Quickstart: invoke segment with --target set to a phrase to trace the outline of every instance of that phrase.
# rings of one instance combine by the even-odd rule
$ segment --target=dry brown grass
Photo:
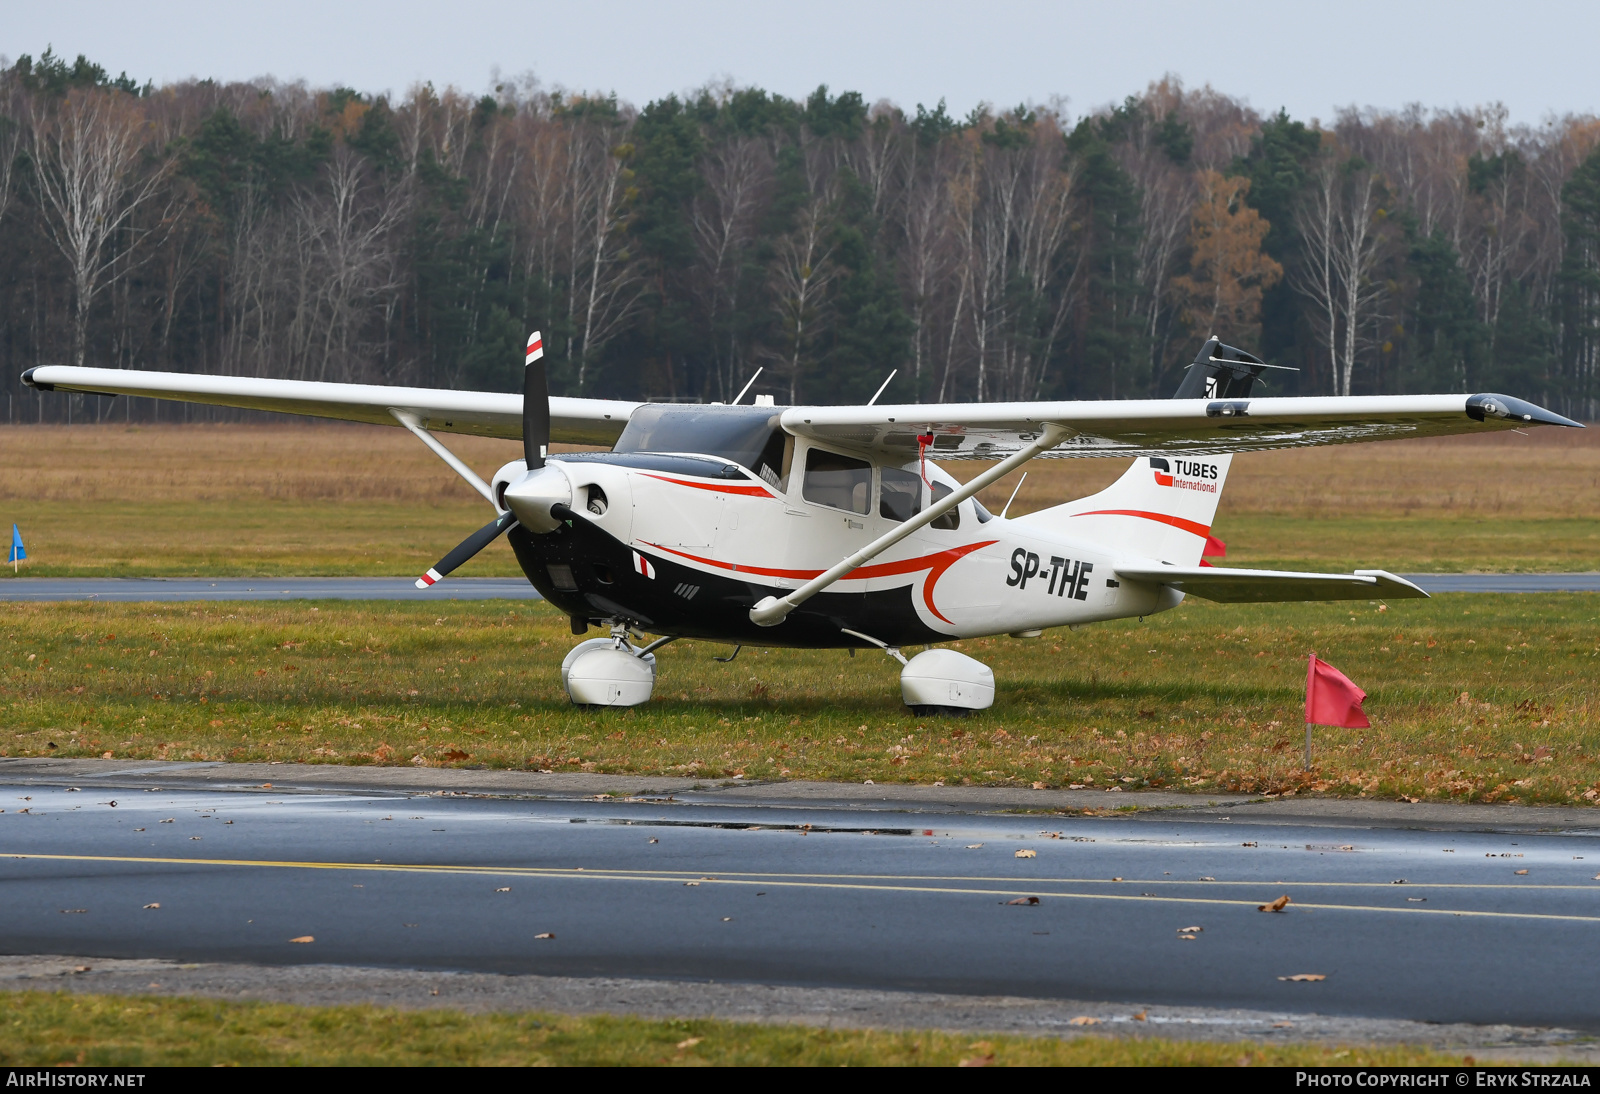
[[[1522,436],[1511,432],[1475,437],[1468,436],[1245,454],[1234,459],[1219,515],[1266,514],[1330,519],[1356,516],[1553,517],[1600,520],[1600,429],[1575,430],[1546,428]],[[1104,488],[1126,469],[1125,461],[1110,459],[1036,460],[1012,510],[1016,515],[1069,501]],[[979,495],[986,505],[998,512],[1017,483],[1013,475]],[[964,480],[985,464],[954,464],[947,467]]]
[[[280,425],[32,426],[0,428],[0,454],[7,472],[0,480],[0,501],[137,502],[204,502],[252,500],[398,502],[428,505],[484,504],[442,462],[405,431],[374,426],[305,424]],[[445,438],[452,449],[486,478],[504,463],[522,456],[517,442],[461,436]]]

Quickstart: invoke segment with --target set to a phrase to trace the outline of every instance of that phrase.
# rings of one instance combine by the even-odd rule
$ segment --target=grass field
[[[1024,786],[1147,787],[1453,800],[1585,803],[1600,797],[1600,679],[1600,596],[1463,595],[1381,604],[1221,606],[1195,600],[1143,622],[1123,621],[1027,640],[1000,638],[954,644],[994,667],[1001,689],[993,709],[961,721],[916,719],[900,702],[896,665],[880,654],[748,649],[730,666],[710,660],[724,648],[686,640],[663,649],[655,699],[630,711],[574,709],[560,692],[557,664],[572,642],[565,617],[539,602],[152,604],[0,604],[0,755],[414,764],[729,777],[937,782]],[[1368,689],[1372,730],[1318,730],[1315,768],[1301,771],[1304,658],[1313,648]]]
[[[255,1065],[431,1066],[448,1065],[907,1066],[996,1065],[1338,1066],[1461,1065],[1471,1059],[1404,1045],[1383,1048],[1186,1042],[1153,1039],[985,1037],[933,1032],[880,1032],[693,1020],[679,1021],[538,1014],[465,1014],[445,1010],[405,1011],[364,1006],[305,1007],[192,999],[33,992],[0,994],[0,1005],[8,1016],[0,1026],[0,1066],[186,1066]]]
[[[489,517],[487,506],[416,440],[399,429],[339,425],[102,427],[0,427],[0,519],[21,525],[32,557],[22,572],[38,576],[409,575],[419,573]],[[1215,525],[1231,564],[1330,569],[1377,567],[1403,572],[1600,570],[1600,430],[1541,430],[1534,432],[1251,454],[1236,459]],[[1012,510],[1015,515],[1093,492],[1123,472],[1122,459],[1036,461]],[[521,452],[516,443],[472,438],[447,438],[461,455],[486,475]],[[468,564],[461,574],[508,575],[518,573],[509,548],[499,543]],[[997,512],[1017,482],[1009,477],[981,495]],[[977,473],[982,464],[949,464],[959,477]]]

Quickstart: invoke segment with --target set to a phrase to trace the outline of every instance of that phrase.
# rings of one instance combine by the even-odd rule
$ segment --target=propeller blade
[[[506,512],[471,535],[451,551],[415,583],[417,588],[426,589],[437,582],[474,556],[518,522],[514,513]]]
[[[541,333],[536,331],[529,336],[525,360],[525,378],[523,412],[523,439],[527,470],[534,471],[544,467],[551,431],[548,387],[545,367],[542,362],[544,354]]]

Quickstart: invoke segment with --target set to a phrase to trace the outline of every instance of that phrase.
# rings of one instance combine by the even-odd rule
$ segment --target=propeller
[[[545,367],[542,363],[543,351],[541,333],[536,331],[531,334],[528,341],[525,360],[524,393],[522,430],[526,466],[529,473],[544,468],[550,438],[551,426],[548,387]]]
[[[466,562],[523,519],[517,510],[528,510],[532,504],[533,530],[550,532],[559,522],[550,513],[551,505],[571,500],[565,476],[554,469],[544,470],[550,435],[550,407],[541,334],[536,331],[528,339],[525,361],[522,431],[527,475],[502,493],[509,508],[461,542],[414,583],[421,589],[428,588]],[[560,479],[560,483],[544,482],[552,475]]]
[[[452,550],[415,582],[417,588],[425,589],[437,582],[473,557],[518,522],[514,514],[507,512],[498,516],[492,521],[473,533]]]

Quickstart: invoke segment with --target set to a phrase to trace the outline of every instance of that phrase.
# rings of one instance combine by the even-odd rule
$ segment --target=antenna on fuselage
[[[730,405],[737,405],[740,401],[753,385],[763,370],[764,366],[758,368],[744,387],[740,391],[731,402]]]
[[[867,401],[866,405],[870,406],[875,404],[877,400],[892,381],[897,374],[898,369],[893,369],[883,383],[874,395]]]
[[[1024,472],[999,516],[1004,519],[1008,511],[1011,504],[1019,492],[1028,475],[1028,472]]]

